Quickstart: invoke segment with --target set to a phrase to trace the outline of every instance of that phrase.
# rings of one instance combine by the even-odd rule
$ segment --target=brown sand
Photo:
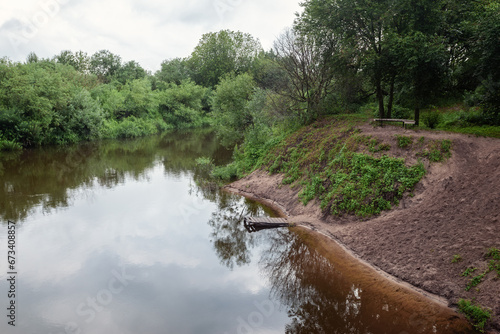
[[[395,127],[374,128],[368,125],[360,127],[364,134],[371,135],[391,144],[390,155],[405,157],[408,164],[414,163],[404,149],[398,149],[393,135],[400,134],[437,139],[452,139],[452,157],[446,162],[427,165],[428,173],[415,189],[415,197],[405,197],[398,207],[367,220],[351,217],[324,216],[317,202],[312,201],[305,207],[297,198],[298,190],[282,184],[282,175],[270,175],[264,171],[257,171],[229,185],[226,189],[261,201],[279,210],[293,222],[310,227],[330,236],[354,255],[395,278],[404,281],[425,292],[441,297],[453,308],[460,298],[475,299],[479,304],[493,309],[491,332],[500,331],[500,281],[495,272],[490,272],[479,286],[467,292],[465,288],[470,278],[462,277],[461,273],[470,266],[479,268],[474,274],[484,272],[488,263],[484,256],[487,249],[493,247],[500,249],[500,140],[448,133],[407,130]],[[457,263],[450,262],[455,254],[459,254],[463,260]]]

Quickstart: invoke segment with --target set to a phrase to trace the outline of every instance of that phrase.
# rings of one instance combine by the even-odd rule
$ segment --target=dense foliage
[[[307,0],[300,4],[304,10],[296,19],[293,27],[278,37],[272,50],[263,51],[259,41],[249,34],[227,30],[205,33],[189,57],[164,60],[156,73],[150,73],[134,61],[124,62],[120,56],[105,49],[90,55],[82,51],[64,51],[50,59],[42,59],[32,52],[23,63],[14,63],[5,58],[0,60],[0,149],[5,150],[38,145],[68,143],[99,138],[132,137],[156,133],[170,128],[203,126],[211,123],[228,146],[239,144],[238,156],[256,156],[259,145],[268,145],[286,130],[310,123],[327,114],[375,109],[379,117],[414,118],[418,126],[421,116],[426,127],[452,129],[465,126],[474,127],[472,133],[498,133],[493,130],[479,127],[500,126],[500,0],[420,0],[375,1],[371,0]],[[453,100],[467,110],[454,118],[428,113],[429,106],[441,104]]]
[[[101,51],[90,57],[82,52],[63,51],[52,59],[40,59],[34,54],[30,54],[25,63],[14,63],[6,59],[0,60],[0,149],[5,150],[12,150],[26,147],[53,144],[62,144],[93,140],[101,138],[128,138],[158,133],[165,130],[175,128],[200,127],[208,124],[206,113],[206,88],[197,85],[188,79],[179,81],[166,81],[160,76],[156,78],[149,74],[134,61],[122,63],[120,57],[112,54],[108,51]]]

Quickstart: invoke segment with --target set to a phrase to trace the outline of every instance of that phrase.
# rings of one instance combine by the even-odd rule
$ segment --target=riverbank
[[[363,134],[390,144],[391,149],[383,154],[404,158],[407,164],[415,163],[406,151],[398,148],[396,142],[396,135],[412,136],[433,140],[450,140],[452,144],[452,155],[447,161],[438,163],[426,163],[427,173],[415,188],[413,197],[405,196],[396,208],[366,219],[350,215],[338,217],[327,214],[321,209],[319,200],[313,199],[305,207],[298,197],[300,189],[283,184],[283,174],[270,175],[267,171],[259,170],[230,185],[225,189],[265,202],[278,209],[293,222],[315,229],[331,237],[356,256],[398,280],[408,283],[424,292],[441,297],[450,307],[456,307],[459,299],[474,299],[478,304],[493,310],[490,324],[492,332],[500,330],[500,282],[494,270],[483,276],[479,284],[466,289],[473,278],[487,271],[489,260],[484,257],[488,249],[500,246],[500,139],[470,137],[466,135],[408,130],[395,127],[375,128],[366,123],[357,127]],[[477,268],[470,277],[461,276],[467,268]]]

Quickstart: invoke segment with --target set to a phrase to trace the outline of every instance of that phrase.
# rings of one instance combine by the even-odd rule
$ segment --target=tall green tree
[[[395,66],[400,73],[399,77],[400,93],[414,109],[414,117],[417,127],[419,124],[420,110],[437,97],[444,86],[448,70],[448,55],[446,41],[440,34],[443,30],[445,20],[442,3],[430,0],[399,0],[396,4],[394,13],[397,21],[396,28],[391,31],[390,38],[392,42],[392,51],[396,58]]]
[[[71,66],[78,71],[82,73],[89,73],[90,65],[90,58],[86,52],[82,51],[78,51],[74,53],[69,50],[62,50],[61,53],[53,57],[53,59],[55,62]]]
[[[212,116],[213,124],[216,129],[218,136],[222,138],[223,145],[232,145],[243,138],[247,128],[253,125],[254,120],[248,106],[250,100],[251,102],[255,87],[255,82],[248,73],[244,73],[237,76],[229,75],[223,78],[217,86],[212,99]]]
[[[500,0],[484,1],[481,6],[482,10],[476,29],[474,36],[475,56],[478,61],[477,71],[476,74],[481,83],[480,91],[482,92],[482,103],[485,113],[493,116],[491,123],[500,124]]]
[[[420,110],[435,98],[443,85],[443,78],[445,77],[446,65],[446,50],[439,36],[430,36],[426,35],[421,32],[416,32],[400,37],[397,45],[398,49],[397,53],[399,61],[399,68],[404,70],[400,76],[401,94],[408,104],[412,105],[414,110],[414,117],[417,127],[419,124],[420,114]]]
[[[317,36],[318,41],[322,41],[321,45],[330,45],[327,55],[331,53],[336,53],[338,57],[332,57],[332,61],[344,59],[340,62],[333,62],[331,66],[338,64],[358,67],[369,79],[372,84],[378,103],[380,117],[385,117],[384,106],[384,94],[383,81],[387,63],[384,59],[385,53],[385,45],[384,32],[389,29],[393,1],[385,0],[307,0],[302,4],[304,11],[297,21],[297,28],[309,35]]]
[[[90,64],[89,68],[90,72],[96,75],[101,81],[105,83],[109,83],[120,68],[121,66],[121,57],[118,55],[116,55],[107,50],[101,50],[92,55],[90,59]]]
[[[166,84],[173,83],[180,85],[182,82],[190,79],[190,71],[187,64],[187,59],[179,58],[173,58],[175,59],[164,60],[161,64],[161,69],[155,73],[155,77],[159,83],[157,84],[159,88],[166,87]]]
[[[135,61],[129,61],[119,67],[114,74],[112,78],[119,82],[123,85],[130,81],[141,79],[144,79],[147,75],[147,71],[143,68]]]
[[[206,122],[205,114],[203,110],[203,101],[207,88],[195,84],[194,82],[188,80],[180,83],[179,85],[172,83],[163,90],[157,92],[159,104],[159,111],[165,122],[172,125],[177,128],[186,128],[203,126]]]
[[[254,38],[249,34],[227,30],[220,30],[222,31],[204,34],[192,53],[188,61],[188,66],[191,71],[192,79],[198,84],[207,87],[215,87],[219,82],[222,77],[229,73],[240,74],[250,70],[252,63],[262,50],[259,40]]]

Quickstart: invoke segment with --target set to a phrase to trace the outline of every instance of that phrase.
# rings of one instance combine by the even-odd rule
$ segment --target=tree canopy
[[[229,73],[233,73],[237,75],[249,71],[253,62],[262,50],[260,42],[249,34],[227,30],[222,30],[218,32],[204,34],[192,53],[188,61],[188,66],[192,74],[192,79],[198,84],[208,87],[215,87],[219,82],[222,77]]]

